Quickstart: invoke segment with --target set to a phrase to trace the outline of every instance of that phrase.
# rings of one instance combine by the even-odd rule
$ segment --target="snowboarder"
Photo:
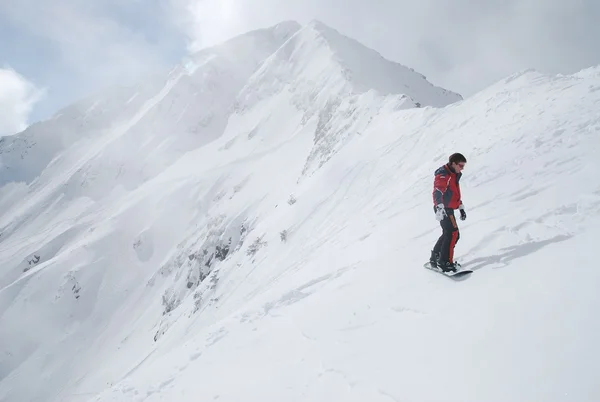
[[[454,210],[460,209],[460,220],[466,220],[466,213],[462,202],[459,182],[466,163],[466,159],[461,153],[454,153],[449,158],[449,162],[443,166],[439,167],[434,174],[433,197],[435,217],[439,221],[442,228],[442,233],[431,252],[430,263],[433,268],[437,267],[446,272],[456,272],[459,266],[454,260],[454,249],[456,244],[459,239],[459,231],[454,214]]]

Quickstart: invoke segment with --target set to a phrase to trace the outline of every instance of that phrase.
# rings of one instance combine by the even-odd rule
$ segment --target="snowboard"
[[[459,270],[455,272],[445,272],[440,269],[436,267],[432,267],[429,261],[424,264],[424,268],[428,269],[441,274],[448,277],[455,278],[461,277],[471,273],[474,272],[471,270],[461,270],[459,267]]]

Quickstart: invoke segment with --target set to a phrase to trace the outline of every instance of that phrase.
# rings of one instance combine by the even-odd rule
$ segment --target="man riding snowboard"
[[[445,272],[456,272],[459,266],[453,259],[454,255],[454,248],[459,238],[459,232],[454,213],[455,208],[460,210],[460,220],[466,220],[466,213],[461,198],[459,182],[467,159],[461,153],[454,153],[449,158],[449,162],[435,171],[434,175],[433,198],[435,215],[442,228],[442,234],[437,241],[431,253],[430,259],[430,263],[433,268],[438,267]]]

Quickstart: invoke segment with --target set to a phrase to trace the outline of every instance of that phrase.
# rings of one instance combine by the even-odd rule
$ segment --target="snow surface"
[[[173,70],[152,92],[132,91],[119,98],[136,112],[102,120],[100,103],[86,113],[102,128],[77,138],[67,122],[63,134],[72,140],[24,175],[30,164],[13,162],[0,190],[0,401],[7,401],[369,401],[597,401],[600,397],[599,295],[600,277],[594,251],[600,219],[600,116],[600,66],[568,76],[552,76],[533,71],[519,72],[467,99],[425,84],[421,75],[390,67],[390,76],[382,76],[381,60],[315,22],[296,30],[291,22],[253,36],[268,39],[263,58],[249,59],[237,81],[225,73],[194,88],[217,94],[213,110],[224,123],[197,131],[208,139],[192,141],[189,132],[169,131],[185,111],[184,103],[168,103],[192,85],[185,78],[219,70],[227,47],[209,50]],[[457,150],[469,159],[461,185],[468,218],[461,226],[456,258],[475,273],[456,281],[422,268],[440,231],[431,209],[432,172]],[[166,114],[152,134],[137,127],[160,108]],[[40,137],[52,135],[63,115],[35,127]],[[81,115],[75,113],[69,124],[79,125]],[[413,92],[400,92],[402,79]],[[252,43],[254,39],[239,37],[239,43]]]

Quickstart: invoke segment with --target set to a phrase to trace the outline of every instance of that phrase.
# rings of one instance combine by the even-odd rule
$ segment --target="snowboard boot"
[[[438,267],[444,272],[457,272],[461,265],[456,262],[452,263],[452,262],[445,261],[447,262],[440,262],[438,263]]]
[[[438,266],[438,261],[440,257],[440,253],[435,253],[432,249],[430,259],[429,261],[432,268],[437,268]]]

